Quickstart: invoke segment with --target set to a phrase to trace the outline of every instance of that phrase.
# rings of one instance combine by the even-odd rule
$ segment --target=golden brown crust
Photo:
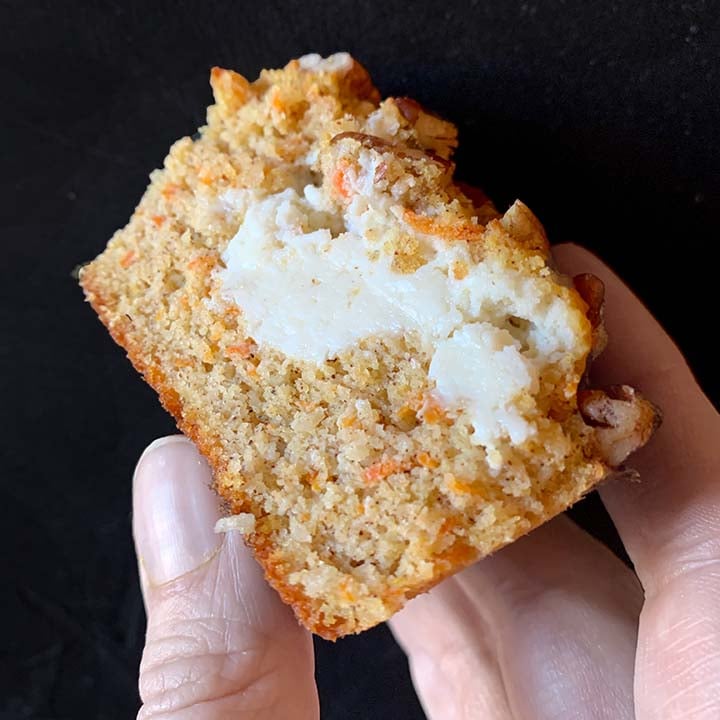
[[[131,340],[124,323],[116,323],[100,290],[93,281],[92,273],[83,273],[82,283],[87,300],[110,333],[114,341],[126,350],[128,359],[149,385],[155,390],[162,405],[173,417],[182,433],[192,440],[216,473],[223,472],[225,463],[216,445],[209,442],[201,427],[187,417],[177,392],[167,381],[159,363],[148,358],[145,350]],[[318,603],[314,602],[287,581],[284,566],[275,558],[274,549],[262,535],[252,534],[245,538],[263,569],[267,580],[278,593],[284,602],[290,606],[301,623],[326,640],[335,640],[343,635],[358,632],[357,626],[340,622],[326,626],[323,614],[319,612]],[[246,503],[236,494],[229,498],[233,514],[248,510]]]

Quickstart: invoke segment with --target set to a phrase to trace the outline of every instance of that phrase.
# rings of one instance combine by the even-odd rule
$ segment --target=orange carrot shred
[[[208,185],[212,185],[215,179],[214,174],[209,169],[205,167],[201,167],[198,173],[198,180],[202,183]]]
[[[167,184],[161,191],[162,196],[167,200],[173,197],[179,188],[180,187],[172,183]]]
[[[438,460],[434,458],[425,451],[418,453],[417,458],[417,462],[422,466],[431,469],[437,468],[440,464]]]
[[[200,255],[191,260],[187,265],[187,269],[192,270],[199,269],[207,272],[210,270],[214,263],[213,257],[209,255]]]
[[[448,241],[474,241],[481,238],[485,230],[484,226],[472,223],[466,220],[459,220],[451,223],[443,222],[434,217],[417,214],[409,209],[405,209],[403,216],[405,222],[418,232],[438,237]]]
[[[251,341],[246,340],[236,345],[231,345],[226,347],[226,353],[231,354],[236,354],[245,359],[249,358],[252,353],[254,345]]]
[[[351,193],[346,173],[349,168],[348,162],[340,161],[332,176],[332,187],[338,195],[345,199],[349,199]]]
[[[428,424],[439,424],[437,423],[449,424],[450,420],[442,407],[432,398],[426,398],[426,399],[422,407],[418,413],[418,417]]]
[[[408,469],[407,465],[394,460],[381,460],[369,466],[364,473],[364,478],[366,482],[372,484],[386,478],[391,475],[399,472],[403,472]]]
[[[127,268],[136,260],[137,256],[135,251],[131,249],[121,258],[120,263],[121,267]]]

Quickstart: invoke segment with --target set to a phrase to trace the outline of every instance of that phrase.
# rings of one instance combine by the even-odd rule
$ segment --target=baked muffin
[[[272,584],[306,627],[328,639],[369,628],[445,577],[524,534],[577,501],[650,436],[658,416],[653,407],[625,385],[605,391],[584,388],[589,359],[602,348],[602,284],[590,275],[571,281],[554,270],[544,230],[529,208],[517,201],[502,215],[482,194],[454,184],[451,156],[457,144],[455,127],[407,98],[381,99],[364,68],[344,52],[325,59],[308,54],[251,82],[233,71],[213,68],[210,79],[215,99],[198,138],[176,141],[125,228],[117,232],[101,255],[81,271],[81,283],[89,302],[185,432],[213,466],[217,488],[232,515],[220,526],[242,530]]]

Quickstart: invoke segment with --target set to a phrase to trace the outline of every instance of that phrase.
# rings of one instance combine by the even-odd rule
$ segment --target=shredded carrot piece
[[[393,474],[406,471],[408,468],[407,464],[396,461],[397,460],[382,460],[371,465],[364,471],[364,478],[366,482],[372,484],[384,479]]]
[[[448,241],[475,241],[481,238],[485,230],[484,226],[472,223],[467,220],[461,220],[449,223],[443,222],[437,218],[418,214],[411,210],[406,208],[403,213],[403,220],[415,230],[422,233],[435,236]]]
[[[458,539],[455,543],[446,550],[439,554],[438,560],[443,561],[454,567],[462,565],[466,565],[473,561],[477,558],[478,551],[464,541]]]
[[[203,167],[199,169],[198,176],[197,175],[199,182],[208,185],[212,185],[215,180],[215,175],[207,168]]]
[[[151,217],[151,219],[154,225],[159,228],[163,225],[166,219],[166,217],[161,215],[155,215]]]
[[[352,414],[343,418],[340,422],[341,427],[345,428],[352,427],[356,426],[357,422],[357,418],[355,414]]]
[[[250,357],[255,347],[254,343],[250,340],[245,340],[237,345],[231,345],[226,347],[226,353],[239,355],[241,358],[246,359]]]
[[[179,189],[178,185],[172,183],[168,183],[161,191],[161,195],[167,200],[173,197]]]
[[[472,487],[467,483],[457,478],[449,473],[445,475],[445,481],[448,488],[453,492],[461,494],[472,494]]]
[[[482,496],[484,495],[482,487],[458,478],[450,473],[446,473],[444,477],[445,483],[450,491],[457,494],[464,494],[476,496]]]
[[[346,174],[349,168],[349,164],[347,161],[341,160],[338,164],[332,176],[332,187],[338,195],[345,199],[349,199],[351,192],[349,185],[348,179]]]
[[[287,110],[284,102],[278,91],[275,91],[271,99],[271,105],[273,109],[281,113],[283,113]]]
[[[423,414],[423,418],[426,422],[431,424],[438,423],[444,420],[445,416],[444,412],[440,408],[436,407],[429,407]]]
[[[422,466],[430,469],[434,469],[440,466],[440,462],[434,458],[426,452],[422,452],[418,453],[417,458],[417,462]]]
[[[174,368],[191,367],[194,365],[194,360],[189,358],[176,358],[173,362]]]
[[[444,519],[439,529],[438,533],[441,535],[448,534],[452,533],[457,525],[456,519],[448,517]]]
[[[209,255],[199,255],[193,259],[186,265],[189,270],[200,270],[203,272],[208,272],[215,265],[215,259]]]
[[[418,413],[418,417],[428,424],[450,424],[451,421],[444,409],[432,398],[428,397],[425,400],[421,408]]]
[[[120,263],[121,267],[125,268],[125,269],[129,267],[137,258],[136,252],[131,249],[121,258]]]

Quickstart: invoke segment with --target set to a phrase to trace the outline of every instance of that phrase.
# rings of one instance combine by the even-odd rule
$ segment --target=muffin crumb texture
[[[456,129],[409,98],[381,99],[364,68],[344,52],[325,58],[311,54],[249,82],[235,71],[213,68],[210,80],[215,99],[198,138],[177,140],[124,229],[117,232],[101,255],[80,272],[84,293],[111,333],[213,467],[218,491],[232,512],[215,530],[243,532],[273,585],[306,627],[328,639],[364,630],[388,618],[410,598],[477,559],[509,543],[580,499],[639,443],[609,432],[607,418],[640,396],[587,397],[588,411],[578,409],[578,390],[599,335],[599,309],[553,269],[543,228],[527,207],[518,201],[502,215],[481,193],[462,190],[452,179]],[[656,418],[648,405],[631,416],[648,438]]]

